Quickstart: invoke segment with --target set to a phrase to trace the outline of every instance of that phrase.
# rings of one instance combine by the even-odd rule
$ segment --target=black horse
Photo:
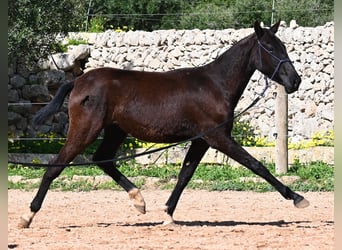
[[[200,67],[179,69],[166,72],[145,72],[107,68],[100,68],[87,72],[72,82],[62,85],[54,99],[37,113],[35,120],[38,125],[58,111],[65,97],[70,92],[68,108],[69,114],[69,126],[66,143],[51,164],[65,164],[71,161],[98,137],[103,128],[105,137],[93,157],[94,161],[112,160],[128,134],[141,140],[159,143],[172,143],[188,139],[203,133],[202,137],[193,140],[182,165],[177,184],[166,204],[165,210],[172,223],[172,216],[182,192],[191,178],[201,159],[209,147],[217,149],[248,168],[271,184],[284,198],[293,200],[296,207],[305,207],[310,204],[304,197],[294,192],[278,180],[257,160],[253,157],[231,137],[235,107],[253,73],[258,70],[273,80],[284,86],[287,94],[298,90],[301,80],[289,58],[285,47],[276,34],[280,21],[268,29],[260,27],[259,22],[255,22],[253,33],[238,42],[212,62]],[[135,206],[141,213],[145,213],[145,202],[138,188],[131,182],[109,161],[97,164],[122,187],[127,191]],[[42,203],[51,183],[62,172],[64,166],[47,168],[37,193],[30,206],[31,214],[22,217],[22,227],[29,227],[34,215],[40,210]],[[224,122],[226,126],[218,126]]]

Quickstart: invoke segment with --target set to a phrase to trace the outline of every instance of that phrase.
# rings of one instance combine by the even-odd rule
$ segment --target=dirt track
[[[41,211],[35,217],[30,228],[20,230],[17,226],[21,215],[29,212],[29,204],[35,193],[15,190],[8,190],[8,243],[9,249],[45,249],[51,250],[120,249],[214,249],[301,249],[334,249],[334,198],[333,193],[307,193],[303,195],[312,203],[308,208],[298,209],[293,206],[292,201],[284,200],[281,195],[275,192],[269,193],[239,192],[214,192],[186,190],[181,198],[174,215],[176,225],[162,226],[165,215],[161,209],[171,191],[151,190],[142,190],[147,206],[147,213],[143,215],[138,215],[126,193],[122,191],[60,192],[49,191]]]

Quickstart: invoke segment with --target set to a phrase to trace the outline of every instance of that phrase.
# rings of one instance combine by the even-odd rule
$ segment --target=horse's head
[[[255,32],[258,40],[257,50],[257,57],[256,68],[272,80],[273,80],[284,86],[287,93],[291,93],[297,90],[300,84],[301,79],[290,60],[285,47],[279,38],[275,36],[279,26],[280,20],[269,29],[261,28],[260,24],[257,20],[254,25]]]

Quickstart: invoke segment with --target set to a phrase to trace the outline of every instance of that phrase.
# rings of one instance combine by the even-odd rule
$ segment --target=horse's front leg
[[[298,208],[304,208],[309,206],[309,202],[302,196],[294,192],[288,187],[281,183],[278,179],[274,177],[262,163],[257,160],[252,156],[240,145],[233,139],[229,136],[224,133],[218,133],[213,136],[206,138],[206,140],[210,146],[219,150],[246,167],[251,170],[256,174],[265,179],[269,183],[286,199],[290,199],[294,201],[294,205]]]
[[[194,173],[199,163],[207,150],[209,146],[206,142],[200,139],[192,142],[192,143],[187,153],[182,166],[178,179],[177,183],[171,195],[166,203],[165,211],[169,217],[168,220],[164,221],[164,225],[167,224],[173,223],[173,214],[178,202],[181,195],[184,189],[190,180]]]

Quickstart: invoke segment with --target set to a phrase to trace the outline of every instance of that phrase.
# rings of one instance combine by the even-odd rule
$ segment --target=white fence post
[[[276,135],[275,156],[275,170],[277,174],[287,173],[288,169],[288,97],[284,87],[280,85],[277,85],[277,91],[275,109],[276,129],[277,137]]]

